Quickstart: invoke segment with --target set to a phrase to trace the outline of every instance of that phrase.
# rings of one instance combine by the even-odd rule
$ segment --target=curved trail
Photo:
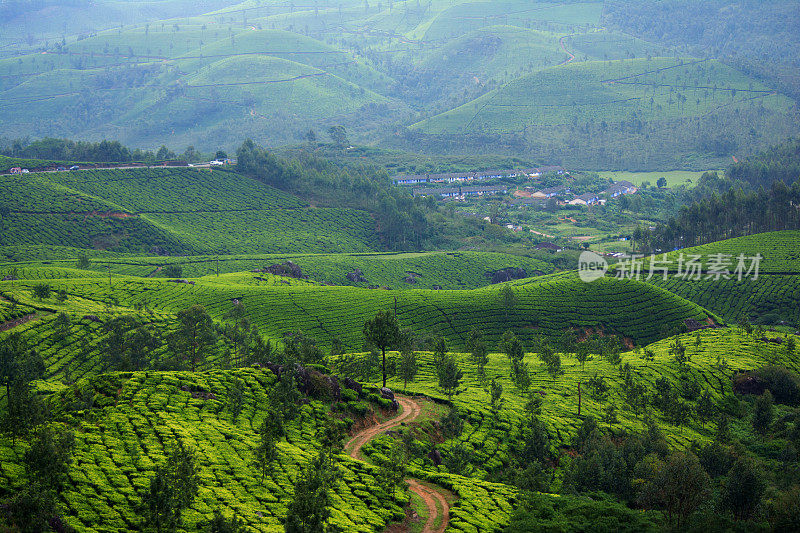
[[[400,415],[377,425],[364,429],[352,437],[345,445],[345,449],[352,459],[364,461],[361,450],[370,440],[392,428],[399,426],[404,422],[410,422],[416,419],[421,412],[421,406],[411,398],[396,396],[398,403],[404,408]],[[428,517],[422,532],[427,533],[443,533],[449,524],[449,504],[441,493],[424,485],[415,479],[409,478],[405,480],[409,485],[410,490],[417,494],[424,502],[428,510]],[[439,515],[439,508],[442,508],[442,518],[439,527],[434,527]]]

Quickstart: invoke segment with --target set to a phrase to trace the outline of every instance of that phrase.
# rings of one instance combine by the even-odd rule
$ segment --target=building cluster
[[[524,200],[527,199],[529,203],[541,202],[551,199],[555,199],[559,205],[602,205],[606,203],[607,199],[614,198],[624,195],[637,193],[638,189],[635,185],[627,181],[621,181],[615,183],[603,191],[598,193],[586,193],[569,198],[572,192],[569,186],[565,185],[533,191],[529,190],[516,191],[515,196]]]
[[[411,185],[441,183],[452,183],[474,181],[481,181],[497,179],[522,177],[535,178],[547,173],[555,173],[562,175],[566,173],[565,168],[558,166],[547,166],[543,167],[515,170],[494,170],[479,172],[460,172],[433,174],[400,175],[393,178],[393,182],[397,185]]]

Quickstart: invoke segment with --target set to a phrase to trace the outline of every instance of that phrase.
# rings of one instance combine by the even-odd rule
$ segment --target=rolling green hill
[[[747,320],[756,323],[774,324],[782,321],[793,326],[800,324],[800,312],[796,303],[800,297],[800,254],[797,248],[800,231],[779,231],[735,238],[686,249],[668,254],[669,259],[676,262],[672,267],[670,277],[665,280],[659,270],[653,278],[653,283],[698,304],[731,321]],[[729,279],[708,279],[708,274],[704,274],[700,280],[675,277],[678,256],[682,253],[687,261],[692,256],[699,255],[698,261],[706,272],[718,254],[723,254],[723,261],[732,263],[728,268],[732,273],[737,265],[740,254],[749,259],[759,253],[763,258],[759,263],[758,279],[754,279],[754,272],[740,280],[735,274]],[[745,272],[751,266],[752,260],[747,259]],[[649,265],[644,268],[649,271]]]
[[[307,208],[299,199],[253,180],[230,172],[181,168],[177,169],[130,169],[78,171],[1,177],[6,193],[0,200],[0,206],[4,211],[2,245],[49,245],[131,252],[148,252],[159,249],[170,252],[227,253],[262,251],[282,252],[325,251],[369,251],[377,244],[372,220],[365,212],[346,209]]]
[[[603,62],[582,62],[551,68],[523,77],[460,107],[416,124],[420,131],[431,134],[483,132],[488,133],[522,132],[528,127],[553,126],[591,119],[595,121],[613,122],[622,117],[636,117],[643,121],[703,115],[725,106],[730,112],[740,106],[751,107],[756,96],[763,105],[775,110],[788,110],[791,104],[789,99],[776,95],[768,88],[719,62],[657,58],[622,60]],[[537,95],[533,102],[529,95]]]
[[[192,304],[203,304],[215,318],[220,318],[230,310],[232,299],[241,300],[250,310],[252,322],[274,340],[299,329],[328,347],[335,337],[350,350],[362,347],[362,325],[380,309],[397,309],[398,322],[420,334],[433,333],[443,335],[452,346],[463,347],[471,330],[479,327],[494,344],[506,329],[515,328],[526,342],[538,334],[556,339],[566,330],[599,330],[620,335],[637,344],[652,342],[682,328],[685,319],[707,320],[710,315],[699,306],[663,290],[641,282],[608,279],[585,285],[574,274],[512,282],[515,300],[511,306],[505,306],[500,286],[464,291],[436,291],[426,290],[390,291],[343,287],[256,285],[252,283],[234,283],[211,276],[199,279],[192,285],[171,282],[161,279],[117,278],[110,284],[103,278],[51,280],[54,290],[65,289],[78,307],[72,312],[95,314],[105,312],[106,303],[115,299],[124,309],[145,307],[169,316]],[[14,297],[26,304],[34,304],[30,291],[37,282],[33,280],[16,281]],[[48,308],[67,309],[56,302],[48,302]],[[10,282],[3,282],[2,290],[10,290]]]
[[[469,33],[449,42],[444,46],[429,52],[420,59],[410,54],[410,59],[417,61],[415,68],[435,80],[439,80],[442,86],[449,87],[455,84],[464,85],[486,84],[492,82],[503,84],[525,74],[566,60],[567,56],[558,46],[558,38],[556,34],[511,26],[490,26]]]
[[[310,280],[326,284],[362,287],[379,286],[396,290],[427,289],[472,289],[489,285],[492,281],[491,273],[510,268],[522,268],[530,276],[553,272],[553,266],[541,259],[507,254],[469,251],[461,252],[305,254],[280,254],[165,257],[142,257],[70,248],[44,249],[40,246],[12,247],[0,247],[0,254],[17,261],[12,264],[0,264],[0,273],[16,268],[20,279],[58,278],[58,274],[46,274],[47,270],[59,271],[75,267],[77,258],[85,255],[92,260],[85,273],[91,271],[143,277],[164,275],[161,269],[169,265],[180,267],[183,276],[194,278],[219,273],[246,276],[249,272],[289,261],[296,263]],[[358,268],[366,282],[348,278]]]

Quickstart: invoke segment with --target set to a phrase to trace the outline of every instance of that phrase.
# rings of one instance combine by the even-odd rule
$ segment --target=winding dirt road
[[[414,420],[420,415],[422,408],[416,401],[410,398],[397,396],[397,401],[402,407],[402,413],[396,417],[358,432],[345,444],[345,449],[350,456],[356,460],[365,461],[361,450],[370,440],[392,428],[399,426],[404,422],[408,423]],[[449,524],[449,504],[443,495],[434,489],[422,484],[419,480],[410,478],[406,479],[410,489],[422,499],[428,510],[428,517],[422,532],[427,533],[443,533]],[[435,526],[441,510],[440,526]]]

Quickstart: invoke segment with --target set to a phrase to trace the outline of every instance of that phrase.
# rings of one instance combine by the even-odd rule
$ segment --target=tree
[[[686,348],[678,337],[674,342],[670,344],[669,353],[673,356],[681,371],[684,372],[688,370],[688,364],[691,360],[691,356],[687,352]]]
[[[170,451],[165,465],[157,465],[156,469],[142,502],[142,510],[144,515],[145,525],[155,527],[158,532],[167,529],[173,530],[181,524],[182,511],[191,505],[199,490],[199,469],[194,451],[186,446],[181,439],[177,439],[176,444]]]
[[[335,480],[335,465],[331,457],[324,450],[320,450],[319,454],[313,458],[298,478],[294,486],[294,497],[288,506],[284,526],[286,533],[324,533],[328,530],[325,524],[330,515],[328,507],[330,503],[329,490]]]
[[[280,413],[270,410],[259,428],[259,444],[254,452],[255,458],[255,464],[261,474],[262,480],[271,472],[273,463],[278,456],[277,442],[284,434],[284,430]]]
[[[590,359],[591,355],[591,346],[587,343],[579,343],[576,349],[576,357],[581,366],[581,370],[584,370],[585,362]]]
[[[6,412],[3,418],[3,427],[14,435],[23,434],[43,418],[44,407],[36,395],[32,394],[31,387],[31,381],[42,378],[45,372],[45,365],[39,353],[30,347],[27,341],[18,331],[9,334],[0,344],[0,385],[6,386]]]
[[[159,335],[157,330],[151,325],[144,325],[133,330],[127,337],[127,360],[132,370],[142,370],[151,359],[150,355],[162,345],[162,339]]]
[[[509,311],[515,307],[517,300],[516,295],[514,291],[509,284],[505,284],[501,290],[500,295],[501,299],[501,303],[505,313],[505,319],[507,322],[509,315]]]
[[[773,397],[770,391],[766,390],[763,394],[756,399],[752,423],[753,426],[756,431],[761,434],[766,434],[769,430],[772,424],[774,417],[774,404]]]
[[[27,483],[6,505],[5,513],[8,523],[15,525],[14,531],[29,532],[40,532],[52,530],[52,519],[57,516],[57,496],[54,490],[35,481]]]
[[[226,152],[222,150],[218,150],[215,154],[215,160],[219,161],[223,161],[229,158]]]
[[[444,360],[438,375],[438,380],[440,388],[444,391],[448,398],[451,398],[460,384],[463,374],[459,367],[454,355],[450,354]]]
[[[710,494],[710,478],[700,464],[696,456],[689,452],[673,452],[667,459],[664,465],[648,480],[644,482],[639,493],[638,500],[641,505],[665,510],[669,523],[679,531],[690,515],[704,503]]]
[[[397,346],[401,339],[400,330],[396,317],[389,311],[380,310],[372,320],[369,320],[364,324],[363,331],[364,336],[367,342],[380,349],[382,353],[382,367],[383,387],[386,387],[387,372],[386,371],[386,350]]]
[[[497,383],[495,379],[492,379],[489,390],[490,398],[490,410],[496,420],[498,417],[504,401],[502,397],[503,391],[502,383]]]
[[[178,313],[179,327],[169,338],[170,346],[177,354],[181,354],[184,359],[188,359],[191,371],[196,371],[197,364],[203,360],[206,354],[214,346],[216,339],[213,322],[204,307],[197,305],[182,310]]]
[[[485,378],[485,367],[488,363],[488,348],[480,332],[476,327],[471,331],[467,342],[467,346],[470,351],[472,361],[478,368],[477,374],[482,383]]]
[[[721,499],[724,506],[739,520],[744,520],[752,517],[760,502],[765,489],[764,476],[750,459],[743,457],[737,460],[728,472],[727,477],[722,486]]]
[[[331,126],[328,130],[328,134],[337,148],[346,148],[350,146],[350,144],[345,127],[340,125]]]
[[[230,519],[226,518],[219,509],[215,509],[213,517],[205,531],[208,533],[246,533],[248,529],[245,523],[238,516],[235,512]]]
[[[23,459],[23,464],[29,480],[35,480],[43,486],[56,492],[60,492],[61,487],[67,476],[72,460],[72,454],[74,447],[74,435],[71,431],[59,430],[46,426],[38,431],[29,448],[25,453]]]
[[[37,299],[41,301],[49,298],[51,294],[52,290],[49,284],[42,283],[34,285],[32,290],[33,294]]]
[[[407,381],[413,381],[417,374],[418,368],[415,351],[411,350],[403,350],[401,354],[399,369],[400,376],[404,381],[404,389],[407,389]]]
[[[663,177],[658,178],[656,184],[658,188],[663,188],[667,186],[667,182],[666,178],[662,176]]]
[[[376,476],[379,485],[384,491],[388,495],[392,496],[397,488],[405,491],[406,485],[404,481],[406,476],[407,466],[407,458],[405,452],[401,446],[392,446],[388,452],[386,459],[380,462],[378,472]]]
[[[712,419],[716,411],[716,408],[708,390],[705,390],[698,400],[695,410],[698,419],[704,427],[705,423]]]
[[[141,511],[144,517],[144,525],[154,527],[158,533],[164,530],[174,531],[177,527],[176,517],[174,511],[174,498],[172,488],[169,482],[169,475],[165,467],[161,465],[157,465],[153,476],[150,480],[149,487],[143,498]]]

